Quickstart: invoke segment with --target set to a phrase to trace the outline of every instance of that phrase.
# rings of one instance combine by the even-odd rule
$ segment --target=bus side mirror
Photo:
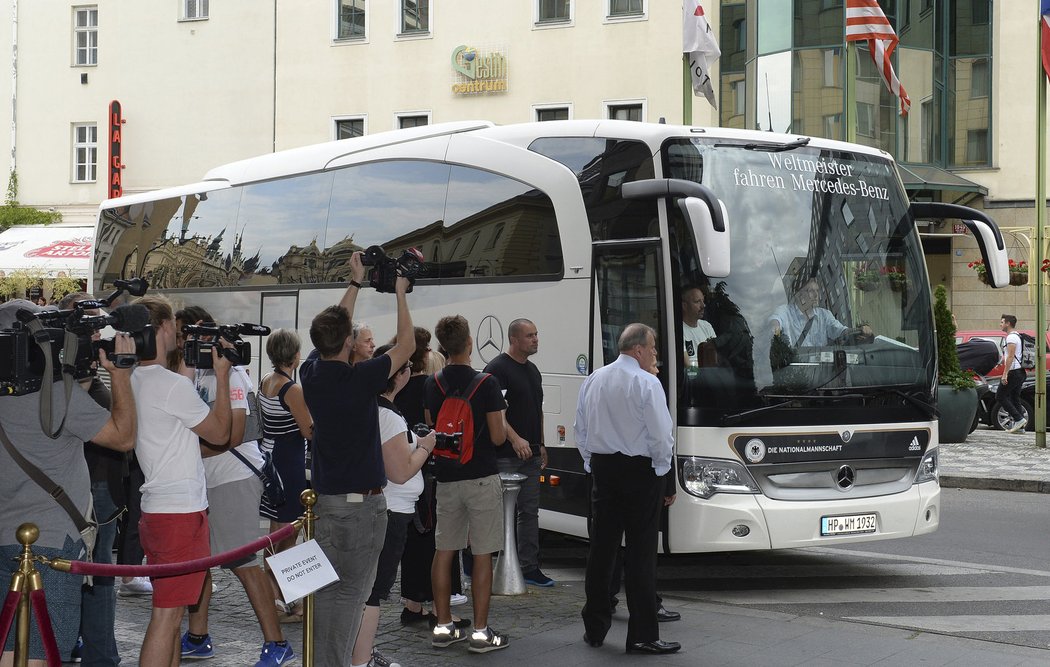
[[[693,232],[698,246],[697,251],[701,266],[706,275],[713,278],[724,278],[730,274],[730,242],[726,207],[707,186],[683,179],[647,179],[624,183],[621,187],[621,196],[625,199],[654,199],[666,197],[679,197],[678,205]]]
[[[985,265],[991,279],[991,286],[998,288],[1009,285],[1009,262],[1002,234],[997,225],[985,212],[961,205],[937,202],[913,202],[910,206],[910,211],[914,220],[921,219],[959,219],[970,230],[978,244]]]
[[[678,200],[678,205],[693,232],[697,245],[696,249],[703,272],[710,278],[723,278],[730,275],[730,245],[728,214],[722,201],[715,200],[721,211],[722,228],[718,229],[708,203],[701,199],[693,197],[686,197]]]

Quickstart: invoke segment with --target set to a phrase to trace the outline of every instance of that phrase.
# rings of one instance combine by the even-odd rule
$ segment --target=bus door
[[[296,331],[298,322],[298,292],[294,291],[287,292],[264,292],[261,299],[259,323],[274,330],[282,327]],[[253,377],[258,378],[257,382],[268,373],[272,372],[273,368],[266,353],[266,342],[269,337],[259,337],[259,348],[253,355],[252,363]]]
[[[666,307],[666,284],[661,241],[658,237],[620,241],[593,242],[593,281],[591,319],[591,372],[616,360],[619,356],[618,341],[621,333],[630,323],[641,322],[656,330],[659,378],[667,397],[670,371],[675,365],[667,363],[674,348],[674,332],[668,330]],[[663,535],[664,551],[667,551],[667,512],[665,507],[661,515],[661,531]]]

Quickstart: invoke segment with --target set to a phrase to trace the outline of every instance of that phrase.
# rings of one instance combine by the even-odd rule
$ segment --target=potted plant
[[[1016,262],[1010,258],[1009,263],[1010,284],[1015,286],[1028,284],[1028,262],[1021,260]]]
[[[865,264],[858,267],[854,274],[854,284],[856,288],[862,291],[871,291],[877,289],[880,276],[880,272],[869,264]]]
[[[986,284],[990,285],[990,279],[988,274],[986,265],[984,264],[983,260],[976,260],[967,264],[968,268],[973,269],[977,274],[979,279]]]
[[[904,291],[907,285],[907,275],[902,268],[894,266],[883,266],[880,271],[883,276],[889,280],[892,291]]]
[[[938,363],[938,381],[937,400],[938,406],[940,443],[957,443],[966,440],[978,406],[978,398],[973,377],[960,368],[955,340],[956,328],[947,305],[947,291],[943,285],[938,285],[935,290],[934,316],[935,320]]]

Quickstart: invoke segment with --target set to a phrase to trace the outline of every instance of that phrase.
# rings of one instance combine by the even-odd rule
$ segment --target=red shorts
[[[210,553],[208,520],[206,511],[191,513],[142,513],[139,524],[140,541],[149,565],[171,564],[209,557]],[[197,604],[201,597],[206,571],[202,571],[182,575],[151,577],[153,588],[153,607],[171,608]]]

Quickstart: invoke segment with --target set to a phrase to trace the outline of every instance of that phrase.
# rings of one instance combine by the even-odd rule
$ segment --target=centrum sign
[[[457,75],[451,89],[454,94],[476,94],[492,92],[504,92],[508,91],[507,60],[503,51],[499,49],[484,51],[471,46],[461,45],[452,50],[451,66]]]

